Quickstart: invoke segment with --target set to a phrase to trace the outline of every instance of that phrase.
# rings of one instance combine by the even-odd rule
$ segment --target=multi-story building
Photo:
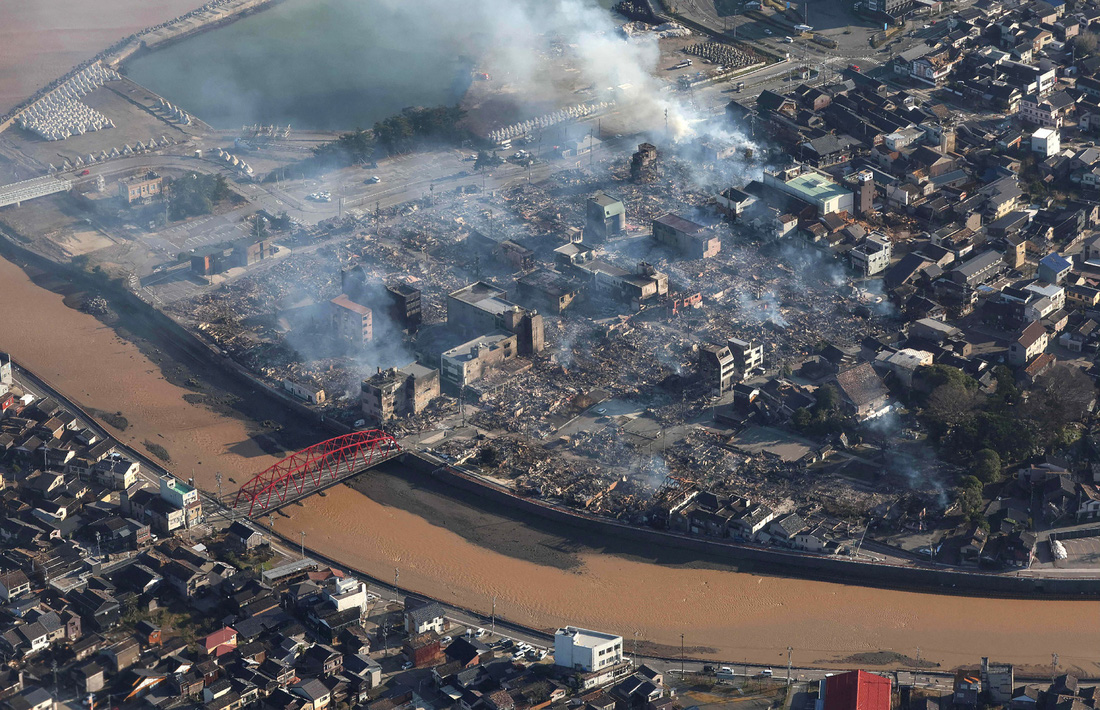
[[[868,11],[886,16],[893,19],[904,17],[911,11],[915,3],[915,0],[867,0],[866,5]]]
[[[163,178],[155,173],[149,173],[139,176],[134,176],[119,180],[119,197],[128,204],[147,200],[161,193]]]
[[[673,214],[669,213],[652,220],[652,233],[656,241],[677,250],[688,259],[700,259],[714,257],[720,251],[720,241],[717,235],[701,225]]]
[[[6,394],[10,391],[13,380],[13,374],[11,357],[9,353],[0,352],[0,397]]]
[[[706,381],[712,385],[716,385],[719,393],[727,392],[733,385],[738,371],[732,354],[728,346],[723,346],[709,343],[699,346],[699,362],[700,370]]]
[[[515,334],[519,354],[532,354],[541,352],[544,347],[544,329],[542,316],[505,299],[506,292],[484,282],[477,282],[449,294],[447,302],[447,321],[449,326],[469,337],[499,331]]]
[[[784,169],[764,171],[763,180],[764,185],[797,198],[817,208],[819,216],[852,210],[854,206],[854,196],[852,191],[843,187],[835,182],[828,175],[816,171],[806,166],[796,165]]]
[[[1035,321],[1024,328],[1014,341],[1010,343],[1008,355],[1008,362],[1015,366],[1024,366],[1045,350],[1048,344],[1048,334],[1041,322]]]
[[[602,192],[598,192],[587,200],[586,215],[586,226],[584,234],[585,239],[590,242],[601,242],[610,237],[621,234],[625,229],[625,207],[620,199]]]
[[[390,368],[379,372],[362,382],[360,400],[364,417],[373,422],[382,423],[395,417],[412,416],[418,414],[434,399],[440,395],[440,371],[414,362],[401,368]]]
[[[727,339],[727,345],[733,358],[735,366],[743,376],[747,376],[758,370],[763,369],[763,345],[754,341],[747,341],[735,338]]]
[[[95,464],[92,468],[91,475],[94,480],[114,490],[125,490],[134,484],[140,471],[140,463],[124,458],[118,453],[113,453]]]
[[[623,662],[622,637],[602,632],[568,626],[555,631],[555,665],[583,672],[594,672]]]
[[[591,288],[597,292],[608,294],[632,304],[640,304],[645,301],[666,295],[668,291],[668,276],[649,263],[640,262],[636,270],[632,272],[598,259],[591,259],[576,266],[577,271],[589,280]]]
[[[483,335],[442,353],[440,361],[440,376],[441,386],[452,392],[457,392],[463,387],[481,378],[490,371],[517,357],[518,353],[517,335],[498,331],[487,335]]]
[[[160,479],[160,496],[162,500],[173,506],[182,510],[184,515],[184,526],[190,528],[202,522],[203,514],[201,500],[198,490],[174,477],[166,476]]]
[[[330,320],[333,331],[337,338],[354,348],[360,348],[371,341],[373,337],[373,321],[371,309],[353,301],[345,293],[329,301]]]
[[[886,235],[877,232],[870,234],[859,244],[848,253],[854,267],[868,277],[882,272],[890,265],[892,246]]]

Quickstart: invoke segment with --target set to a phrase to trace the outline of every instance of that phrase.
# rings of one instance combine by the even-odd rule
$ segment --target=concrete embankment
[[[1047,578],[1022,576],[1011,573],[989,574],[936,568],[868,563],[837,556],[822,556],[734,543],[621,524],[615,521],[517,495],[509,489],[477,476],[422,456],[410,455],[407,461],[410,468],[428,474],[457,488],[475,493],[495,502],[561,523],[648,544],[674,547],[699,553],[709,558],[736,564],[740,570],[849,584],[946,594],[1031,599],[1088,599],[1100,597],[1100,578]]]
[[[1055,578],[1007,574],[985,574],[935,568],[867,563],[836,556],[826,557],[727,542],[626,525],[610,520],[516,495],[511,490],[420,456],[409,457],[410,468],[440,477],[457,488],[474,491],[504,505],[559,522],[649,544],[666,545],[693,552],[718,561],[734,563],[744,571],[883,588],[911,590],[947,594],[996,597],[1076,600],[1100,598],[1100,578]],[[104,284],[73,268],[53,262],[9,238],[0,239],[0,253],[30,263],[41,270],[66,272],[72,278],[88,282],[88,287],[104,289],[131,310],[130,317],[139,316],[149,322],[157,331],[196,358],[214,366],[274,404],[290,412],[314,428],[321,428],[332,434],[346,433],[349,428],[318,413],[279,389],[261,381],[231,359],[217,354],[212,348],[171,318],[118,284]]]

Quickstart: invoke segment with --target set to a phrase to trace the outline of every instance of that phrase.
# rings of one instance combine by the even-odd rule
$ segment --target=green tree
[[[975,455],[974,476],[984,483],[995,483],[1000,481],[1002,477],[1002,465],[1000,457],[998,453],[991,449],[982,449]]]

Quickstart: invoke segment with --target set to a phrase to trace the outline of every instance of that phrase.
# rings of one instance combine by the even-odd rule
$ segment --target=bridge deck
[[[334,469],[331,477],[328,472],[316,483],[308,477],[302,481],[303,490],[300,492],[292,485],[285,490],[285,498],[280,499],[276,491],[269,496],[266,492],[258,493],[250,511],[244,513],[244,517],[253,520],[345,481],[382,463],[394,459],[402,454],[401,449],[381,453],[377,453],[369,464],[365,464],[361,461],[341,465]]]
[[[0,186],[0,208],[32,199],[60,192],[68,191],[71,187],[70,181],[50,176],[46,176]]]

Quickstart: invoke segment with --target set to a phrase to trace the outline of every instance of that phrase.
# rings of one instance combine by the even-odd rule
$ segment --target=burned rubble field
[[[632,313],[619,302],[593,295],[579,300],[561,316],[545,312],[546,350],[524,371],[495,373],[478,388],[484,393],[469,414],[469,424],[491,433],[500,460],[491,473],[512,480],[520,492],[548,494],[623,519],[638,519],[668,476],[687,479],[785,508],[840,498],[839,507],[869,508],[883,499],[859,487],[827,485],[822,474],[766,453],[751,456],[728,444],[730,435],[697,426],[715,406],[710,388],[694,375],[699,345],[734,338],[763,341],[767,361],[777,367],[803,359],[825,342],[846,346],[888,330],[892,307],[879,295],[853,285],[840,263],[810,251],[764,242],[748,228],[721,226],[722,251],[712,259],[685,260],[654,245],[648,234],[649,221],[670,211],[713,223],[715,218],[707,206],[716,185],[728,184],[729,175],[672,158],[663,159],[662,172],[652,184],[630,182],[628,166],[618,156],[493,194],[451,193],[377,212],[355,213],[321,226],[316,249],[291,256],[169,308],[236,360],[277,386],[285,378],[313,380],[328,392],[330,416],[356,421],[360,381],[380,367],[401,366],[415,359],[414,344],[397,332],[379,339],[380,317],[375,317],[376,338],[369,352],[353,356],[325,343],[325,319],[318,307],[341,292],[341,271],[358,266],[373,278],[401,277],[422,291],[424,328],[446,321],[446,295],[478,279],[509,288],[518,274],[476,253],[467,242],[471,232],[491,233],[527,247],[544,263],[583,224],[585,199],[600,189],[615,194],[627,206],[627,234],[602,244],[605,259],[626,269],[650,262],[669,275],[669,294],[699,293],[699,307],[676,310],[662,305]],[[554,450],[560,426],[599,402],[611,399],[633,403],[642,413],[637,419],[614,418],[572,435],[569,452]],[[456,410],[456,400],[444,396],[416,417],[386,424],[397,436],[433,429]],[[460,456],[478,443],[450,438],[432,449]],[[648,422],[648,431],[629,426],[631,420]],[[738,169],[750,174],[761,169],[747,162]]]

